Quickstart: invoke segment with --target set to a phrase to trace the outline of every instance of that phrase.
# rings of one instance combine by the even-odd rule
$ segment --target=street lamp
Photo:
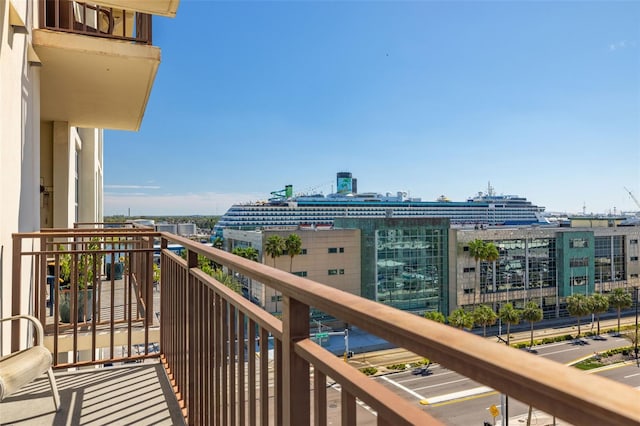
[[[637,287],[633,288],[635,289],[635,346],[634,350],[635,354],[636,362],[637,367],[640,367],[640,361],[638,355],[639,350],[638,347],[638,313],[639,297],[639,293],[640,287],[635,286]]]

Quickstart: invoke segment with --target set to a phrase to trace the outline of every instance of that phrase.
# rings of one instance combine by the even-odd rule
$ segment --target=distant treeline
[[[221,216],[204,216],[200,215],[184,216],[135,216],[115,215],[113,216],[105,216],[104,219],[106,223],[122,223],[129,220],[142,219],[147,219],[154,220],[156,224],[159,223],[195,223],[196,227],[200,229],[212,229]]]

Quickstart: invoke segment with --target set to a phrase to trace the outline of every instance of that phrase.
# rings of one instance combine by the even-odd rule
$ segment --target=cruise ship
[[[424,201],[419,198],[409,198],[405,192],[399,192],[395,194],[357,193],[357,180],[348,172],[338,172],[337,177],[337,192],[328,195],[316,194],[293,196],[293,185],[287,185],[284,190],[271,192],[272,197],[267,201],[233,205],[221,218],[214,228],[216,236],[222,236],[223,229],[253,230],[271,228],[288,228],[307,227],[326,228],[331,227],[335,217],[361,217],[370,218],[381,217],[404,218],[439,217],[449,218],[453,227],[472,226],[476,227],[491,226],[528,225],[548,223],[542,214],[545,208],[533,204],[525,198],[515,195],[496,195],[490,184],[486,193],[481,192],[465,201],[451,201],[443,195],[435,201]]]

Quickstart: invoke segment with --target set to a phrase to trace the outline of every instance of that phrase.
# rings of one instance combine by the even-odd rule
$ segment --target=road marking
[[[471,380],[468,378],[464,378],[452,381],[435,384],[421,387],[414,389],[416,391],[445,385],[450,384],[456,383],[464,381]]]
[[[438,396],[427,398],[429,405],[431,405],[464,398],[471,397],[488,393],[495,392],[492,388],[486,386],[478,387],[466,390],[460,391]]]
[[[356,398],[356,403],[373,415],[378,417],[378,413],[371,407],[362,401],[360,399]],[[329,386],[331,387],[337,391],[341,393],[341,385],[337,383],[334,383]]]
[[[631,375],[625,376],[624,377],[625,379],[633,377],[638,376],[640,375],[640,373],[636,373]]]
[[[466,397],[439,403],[433,404],[430,405],[433,407],[438,407],[460,403],[472,400],[500,394],[496,391],[492,391],[492,392],[485,393]]]
[[[563,350],[550,352],[548,353],[540,354],[540,356],[546,356],[550,355],[564,352],[578,350],[582,348],[577,347],[575,348],[571,348]]]
[[[401,384],[389,379],[385,376],[381,376],[382,379],[401,389],[420,400],[426,399],[424,397],[411,389],[408,388],[402,385]]]
[[[409,376],[405,379],[395,380],[399,383],[406,383],[419,380],[424,379],[425,376],[417,375],[413,376]],[[434,373],[427,377],[435,377],[444,375],[453,374],[456,372],[454,371],[445,371],[447,372],[438,373]],[[378,376],[381,377],[386,377],[384,376]]]

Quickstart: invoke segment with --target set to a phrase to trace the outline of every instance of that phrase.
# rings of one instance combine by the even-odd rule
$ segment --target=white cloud
[[[223,215],[232,204],[243,203],[264,199],[264,194],[251,193],[239,194],[204,193],[176,194],[165,194],[155,195],[132,193],[105,193],[104,201],[105,209],[105,215],[125,214],[129,213],[134,216],[145,215],[190,215],[194,214],[209,215]]]
[[[634,41],[621,40],[616,42],[609,44],[609,50],[612,51],[619,50],[627,48],[635,48],[637,44],[635,41]]]
[[[160,186],[146,185],[104,185],[105,188],[112,189],[158,189],[162,188]]]

